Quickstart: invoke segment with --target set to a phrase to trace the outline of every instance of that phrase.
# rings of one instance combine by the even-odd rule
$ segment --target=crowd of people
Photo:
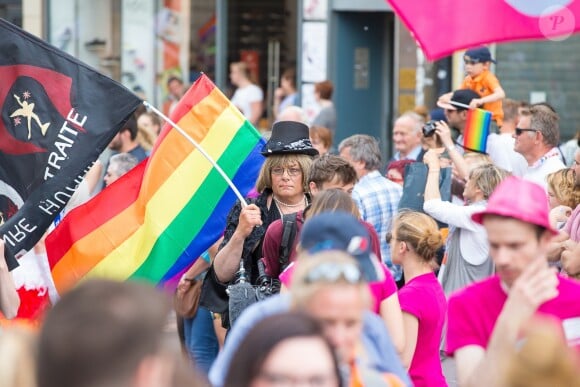
[[[314,86],[322,111],[311,123],[296,104],[295,72],[284,71],[273,109],[277,119],[262,150],[265,161],[246,205],[238,201],[228,214],[222,237],[184,272],[177,289],[187,290],[196,278],[203,282],[195,315],[176,317],[183,353],[172,352],[163,338],[171,306],[169,296],[143,284],[90,280],[66,294],[47,312],[38,334],[8,328],[0,334],[0,353],[12,356],[0,369],[0,379],[10,381],[12,386],[279,386],[294,385],[339,386],[452,386],[442,366],[451,356],[455,363],[457,383],[462,386],[580,386],[580,142],[560,147],[558,110],[547,103],[529,105],[511,100],[489,68],[493,59],[486,47],[478,47],[464,53],[467,76],[459,89],[441,96],[432,112],[422,108],[403,113],[392,122],[394,157],[385,163],[379,140],[364,134],[353,134],[334,146],[333,139],[337,124],[330,81]],[[162,124],[147,111],[128,121],[108,147],[115,153],[106,162],[104,184],[109,185],[146,157]],[[231,82],[238,87],[231,100],[254,125],[263,113],[263,94],[253,82],[245,63],[231,64]],[[486,153],[463,147],[469,113],[480,106],[492,113],[492,131],[486,139]],[[0,308],[6,318],[15,316],[20,300],[4,261],[0,260]],[[169,80],[176,94],[183,93],[175,79]]]

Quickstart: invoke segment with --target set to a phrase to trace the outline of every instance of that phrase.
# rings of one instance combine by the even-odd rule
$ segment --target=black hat
[[[473,99],[480,98],[480,95],[474,91],[470,89],[459,89],[454,91],[449,102],[438,102],[437,105],[443,109],[452,110],[465,110],[469,108],[469,105]]]
[[[295,121],[277,121],[272,128],[272,133],[268,141],[262,148],[261,154],[267,157],[271,155],[290,154],[304,154],[312,156],[318,155],[318,151],[313,147],[309,138],[309,129],[305,124]]]

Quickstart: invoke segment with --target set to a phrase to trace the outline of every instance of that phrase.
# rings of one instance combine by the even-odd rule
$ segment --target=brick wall
[[[508,98],[529,101],[531,92],[546,92],[546,101],[553,105],[560,115],[561,138],[562,142],[572,137],[576,131],[580,129],[580,36],[576,35],[560,42],[546,41],[536,41],[520,43],[497,44],[496,49],[496,58],[498,63],[495,67],[495,71],[505,91]]]

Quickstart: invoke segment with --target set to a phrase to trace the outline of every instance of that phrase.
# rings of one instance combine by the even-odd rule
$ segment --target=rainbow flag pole
[[[480,108],[473,109],[468,105],[455,102],[451,102],[454,106],[458,106],[468,110],[467,114],[466,123],[463,134],[463,148],[468,151],[483,153],[486,153],[487,139],[490,132],[492,113],[483,109],[478,109]]]
[[[143,105],[147,107],[162,118],[181,134],[186,139],[209,161],[216,170],[224,179],[228,185],[232,190],[243,206],[247,206],[247,203],[242,195],[234,184],[231,180],[223,170],[207,152],[190,136],[172,120],[156,108],[150,104],[146,101],[143,101]]]
[[[203,73],[180,101],[165,124],[148,160],[141,163],[86,203],[70,211],[46,239],[47,251],[56,293],[61,294],[82,281],[97,277],[121,280],[144,280],[157,285],[170,284],[219,238],[225,227],[227,214],[237,199],[251,190],[254,186],[264,159],[260,152],[265,142],[258,132],[241,113]]]

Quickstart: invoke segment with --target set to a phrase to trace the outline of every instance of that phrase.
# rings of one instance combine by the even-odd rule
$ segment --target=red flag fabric
[[[549,39],[560,40],[580,30],[580,0],[456,0],[387,0],[415,38],[429,60],[435,60],[451,54],[457,50],[488,43],[532,39]]]

